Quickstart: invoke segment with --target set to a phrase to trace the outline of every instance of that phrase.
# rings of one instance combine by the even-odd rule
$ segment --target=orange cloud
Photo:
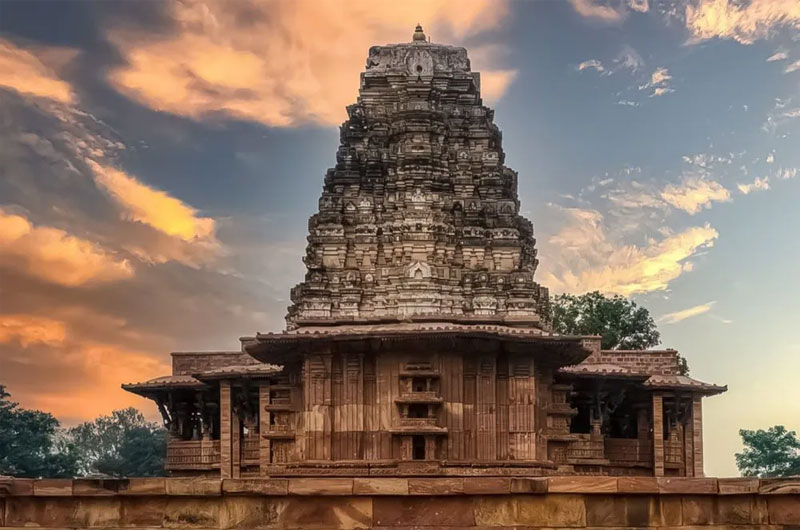
[[[178,237],[184,241],[211,240],[215,238],[215,219],[197,216],[197,210],[162,191],[150,187],[121,171],[108,166],[103,166],[89,159],[88,163],[93,171],[95,180],[100,187],[109,194],[125,213],[126,218],[146,224],[167,235]]]
[[[48,344],[62,344],[66,338],[66,328],[62,322],[44,317],[20,314],[13,315],[0,315],[0,343],[6,343],[17,342],[24,347],[35,343]]]
[[[757,40],[769,37],[776,30],[782,27],[800,29],[800,3],[796,0],[753,0],[749,2],[741,2],[730,0],[697,0],[687,5],[685,14],[686,26],[692,34],[692,41],[700,41],[716,37],[735,40],[743,44],[751,44]]]
[[[31,51],[25,50],[16,46],[8,40],[0,39],[0,86],[12,89],[21,93],[51,99],[63,103],[72,103],[75,99],[70,84],[60,79],[54,71],[43,63],[41,59]]]
[[[68,286],[76,286],[94,282],[105,282],[129,278],[134,275],[134,270],[126,259],[119,259],[95,243],[79,238],[59,229],[45,226],[33,226],[28,219],[20,215],[12,214],[0,209],[0,266],[53,283]]]
[[[260,122],[272,126],[289,126],[305,122],[338,125],[345,117],[345,107],[355,101],[358,87],[358,75],[363,69],[369,46],[387,41],[408,42],[415,24],[420,21],[434,37],[452,37],[458,39],[498,26],[507,13],[507,3],[484,0],[432,2],[417,0],[402,2],[353,1],[344,3],[330,0],[310,2],[276,1],[243,5],[214,0],[202,3],[176,2],[169,4],[176,30],[167,35],[142,34],[123,28],[112,30],[108,36],[125,58],[126,64],[109,72],[109,80],[120,92],[151,108],[197,119],[217,115]],[[488,100],[497,100],[514,77],[509,71],[489,69],[483,71]]]
[[[541,282],[556,292],[570,292],[577,293],[596,290],[607,293],[616,293],[628,296],[633,294],[664,290],[668,288],[669,283],[691,269],[692,265],[688,260],[699,251],[712,246],[719,233],[709,225],[692,227],[680,233],[669,235],[661,240],[649,240],[646,246],[640,246],[621,244],[609,238],[603,223],[603,216],[597,211],[572,208],[563,210],[567,217],[567,221],[560,231],[547,240],[543,254],[549,258],[542,262]]]
[[[727,202],[731,200],[730,192],[716,181],[695,177],[687,177],[678,185],[667,185],[660,194],[661,198],[673,207],[681,209],[691,214],[695,214],[706,208],[710,208],[713,202]]]

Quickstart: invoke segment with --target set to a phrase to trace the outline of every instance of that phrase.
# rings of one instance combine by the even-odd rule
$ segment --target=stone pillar
[[[220,391],[220,474],[221,478],[232,478],[232,445],[231,412],[231,393],[230,382],[226,380],[222,380],[219,385]]]
[[[266,437],[266,433],[270,430],[270,419],[271,413],[267,409],[270,399],[270,386],[269,381],[263,381],[259,386],[258,418],[259,424],[259,471],[262,476],[267,475],[267,468],[270,463],[270,457],[271,443],[270,439]]]
[[[664,476],[664,446],[663,431],[664,427],[663,420],[663,399],[660,393],[654,393],[652,398],[653,412],[653,471],[655,476]]]
[[[693,449],[694,471],[694,477],[704,477],[703,446],[702,413],[702,396],[693,395],[692,412]]]
[[[231,451],[231,460],[232,472],[231,476],[234,478],[239,478],[241,469],[241,424],[239,416],[232,408],[230,413]],[[232,400],[235,388],[231,387],[231,391]]]

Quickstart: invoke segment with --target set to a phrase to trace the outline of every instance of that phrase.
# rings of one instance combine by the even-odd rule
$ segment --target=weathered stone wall
[[[377,528],[518,528],[695,529],[700,528],[800,530],[800,480],[617,478],[585,477],[553,477],[549,478],[374,478],[228,479],[26,480],[0,481],[0,526],[11,528],[34,527],[57,528],[319,528],[342,529]]]
[[[221,351],[217,352],[172,352],[172,357],[173,375],[192,375],[205,371],[235,365],[245,365],[256,364],[258,361],[248,354],[240,351]]]

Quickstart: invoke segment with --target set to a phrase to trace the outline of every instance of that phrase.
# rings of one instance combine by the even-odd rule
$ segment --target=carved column
[[[220,474],[222,478],[232,478],[232,443],[231,400],[231,391],[230,382],[226,380],[222,380],[219,385],[220,391]]]
[[[662,395],[658,393],[654,393],[652,398],[653,412],[653,470],[655,476],[664,476],[664,445],[663,432],[664,428],[663,419],[663,400]]]
[[[693,452],[694,466],[694,477],[704,477],[703,448],[702,413],[702,396],[696,395],[693,396],[692,409]]]
[[[270,399],[270,386],[269,381],[262,381],[259,387],[258,414],[259,428],[259,471],[262,476],[267,475],[267,468],[270,462],[270,456],[271,444],[270,439],[265,436],[270,429],[270,417],[271,413],[267,409]]]
[[[239,478],[241,470],[241,424],[239,415],[235,408],[231,408],[230,417],[231,449],[231,462],[232,472],[231,476],[234,478]],[[235,387],[230,388],[232,402],[235,398],[234,394],[236,391]]]

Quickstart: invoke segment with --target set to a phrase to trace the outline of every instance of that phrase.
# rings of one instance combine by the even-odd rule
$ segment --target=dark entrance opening
[[[416,435],[412,437],[412,459],[417,460],[425,460],[425,436]]]

